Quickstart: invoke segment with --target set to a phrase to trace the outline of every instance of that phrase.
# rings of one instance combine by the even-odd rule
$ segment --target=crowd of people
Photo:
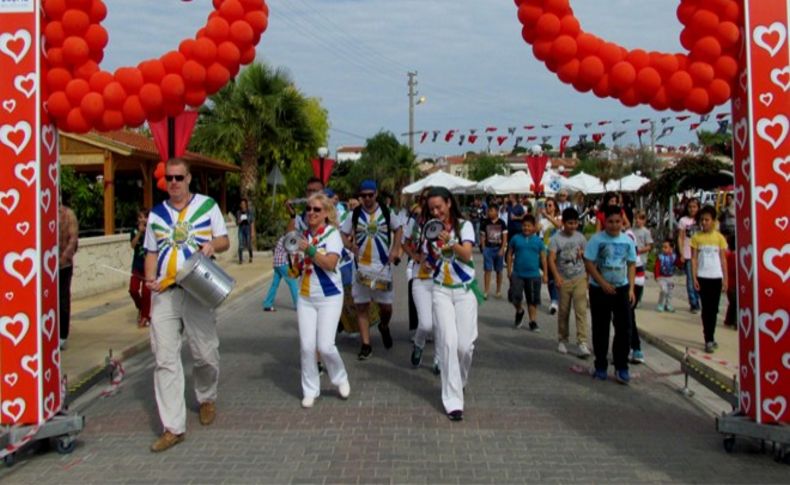
[[[618,194],[607,194],[595,208],[580,194],[534,199],[516,197],[476,199],[464,210],[453,193],[442,187],[429,187],[412,201],[393,208],[391,199],[380,195],[376,180],[362,181],[352,202],[345,204],[317,178],[308,180],[303,207],[285,204],[291,216],[288,231],[275,245],[275,278],[263,303],[264,311],[275,311],[274,300],[280,280],[288,283],[297,315],[300,346],[302,408],[312,408],[321,394],[320,375],[325,372],[342,400],[351,397],[349,375],[335,341],[340,330],[358,334],[360,346],[357,358],[362,362],[374,356],[370,327],[377,326],[385,350],[394,345],[390,327],[395,290],[393,271],[402,261],[407,269],[411,350],[410,365],[421,369],[428,342],[435,342],[431,370],[441,378],[441,399],[448,419],[461,422],[464,415],[464,394],[471,370],[478,331],[478,306],[491,298],[491,272],[495,277],[493,298],[502,299],[507,278],[507,299],[514,308],[514,327],[540,331],[537,315],[543,285],[547,286],[549,313],[558,317],[558,352],[569,353],[571,309],[575,316],[576,356],[586,359],[593,354],[592,378],[608,380],[610,330],[614,328],[612,347],[615,381],[626,385],[630,382],[629,364],[644,362],[634,310],[641,300],[649,258],[662,293],[656,311],[671,311],[675,271],[680,265],[687,269],[690,312],[701,308],[706,352],[715,352],[715,325],[720,293],[729,289],[727,243],[717,228],[716,210],[690,199],[678,238],[664,239],[656,257],[650,256],[655,244],[644,212],[623,206]],[[182,289],[173,278],[190,254],[198,251],[207,256],[229,249],[226,226],[214,200],[189,191],[189,165],[177,158],[165,164],[169,199],[153,208],[144,227],[142,278],[151,298],[150,320],[152,347],[157,361],[154,375],[156,399],[164,431],[150,449],[164,451],[185,439],[184,375],[180,359],[181,331],[185,333],[196,363],[193,371],[201,424],[208,425],[215,419],[219,356],[214,311]],[[477,286],[475,248],[483,254],[483,289]],[[591,315],[592,347],[588,335],[587,312]],[[132,235],[133,246],[139,245],[140,235]]]

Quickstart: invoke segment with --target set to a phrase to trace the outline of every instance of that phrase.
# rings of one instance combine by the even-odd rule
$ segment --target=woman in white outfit
[[[343,292],[342,277],[337,265],[344,245],[336,225],[336,211],[330,199],[320,192],[308,198],[306,212],[308,229],[304,233],[298,247],[304,254],[301,270],[297,311],[301,356],[301,379],[303,392],[302,407],[311,408],[320,393],[320,381],[319,370],[316,364],[316,352],[318,352],[333,385],[337,386],[340,397],[346,400],[351,392],[346,370],[335,343],[336,330],[343,304]]]
[[[478,301],[476,295],[479,291],[476,285],[472,252],[475,239],[474,229],[472,223],[462,219],[453,195],[446,188],[432,188],[428,195],[428,206],[432,216],[446,225],[437,240],[430,243],[432,249],[439,258],[434,272],[433,287],[434,322],[438,331],[437,347],[440,361],[443,405],[450,420],[457,421],[463,420],[464,392],[471,366],[475,341],[478,335],[477,326]]]

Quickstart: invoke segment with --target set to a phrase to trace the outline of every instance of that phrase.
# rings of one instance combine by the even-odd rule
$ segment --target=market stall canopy
[[[467,189],[476,186],[475,182],[464,178],[452,175],[442,171],[438,171],[428,176],[405,187],[402,192],[409,195],[417,194],[427,187],[442,187],[446,188],[452,192],[463,192]]]
[[[500,195],[515,194],[525,194],[531,192],[530,188],[533,182],[530,176],[525,171],[517,171],[509,176],[495,181],[487,186],[486,191],[487,193]]]
[[[479,182],[473,187],[467,190],[467,193],[486,193],[490,185],[495,183],[501,180],[507,179],[507,176],[495,174]]]
[[[628,175],[618,180],[614,180],[607,183],[606,186],[607,191],[622,192],[635,192],[645,185],[650,182],[650,179],[642,176],[638,173],[634,174]]]
[[[564,180],[563,186],[573,191],[578,191],[587,194],[601,194],[606,192],[606,188],[600,179],[582,171],[575,175]]]

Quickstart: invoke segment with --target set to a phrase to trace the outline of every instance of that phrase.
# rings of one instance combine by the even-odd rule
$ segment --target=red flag
[[[448,142],[454,137],[456,130],[450,130],[446,133],[445,137],[445,141]]]
[[[420,140],[420,144],[424,143],[427,138],[428,134],[428,132],[426,131],[422,133]]]
[[[498,130],[496,127],[487,127],[485,130],[486,133],[495,132]]]
[[[640,122],[644,124],[644,123],[648,123],[652,120],[648,118],[644,119],[640,119],[642,120]]]
[[[321,179],[325,187],[328,183],[335,164],[335,160],[327,158],[323,160],[323,168],[322,166],[322,162],[320,158],[316,158],[311,161],[313,173],[315,177]]]
[[[611,121],[599,121],[598,124],[599,126],[603,126],[611,123]]]
[[[641,129],[637,131],[638,136],[641,138],[641,136],[649,131],[648,129]]]
[[[699,123],[691,123],[689,129],[691,131],[693,131],[697,129],[701,124]]]
[[[478,138],[478,135],[469,135],[467,139],[468,140],[470,144],[475,144]]]
[[[566,135],[561,137],[559,148],[559,153],[561,157],[564,155],[564,152],[567,145],[570,139],[570,135]]]
[[[531,130],[535,128],[535,126],[533,125],[526,125],[524,126],[525,130]]]
[[[175,138],[174,157],[180,157],[185,153],[198,116],[198,111],[184,111],[175,118]],[[157,122],[149,122],[149,126],[159,153],[161,160],[168,160],[169,158],[168,118],[162,120]]]
[[[533,141],[537,140],[537,136],[528,136],[527,138],[527,142]]]
[[[568,123],[564,125],[566,126],[565,127],[570,131],[572,131],[573,127],[573,123]]]
[[[682,115],[680,116],[676,116],[676,119],[679,121],[684,121],[691,117],[688,115]]]
[[[716,117],[717,120],[721,120],[731,115],[728,113],[719,113],[721,114],[717,114]]]
[[[501,146],[508,138],[508,136],[498,136],[497,139],[498,145]]]
[[[599,143],[605,135],[605,133],[594,133],[593,135],[592,133],[592,138],[595,143]]]
[[[544,155],[539,156],[527,156],[526,161],[531,178],[532,176],[533,183],[531,188],[534,193],[539,193],[543,191],[543,186],[539,183],[541,182],[547,165],[549,160],[548,156]]]

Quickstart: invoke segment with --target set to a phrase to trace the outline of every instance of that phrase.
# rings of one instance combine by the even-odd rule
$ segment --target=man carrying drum
[[[377,200],[378,191],[376,181],[366,180],[360,184],[359,195],[361,203],[345,221],[341,228],[347,239],[346,244],[355,255],[356,273],[352,286],[352,296],[357,308],[357,315],[362,346],[358,355],[358,360],[367,360],[372,354],[369,327],[369,309],[371,300],[379,304],[381,322],[379,326],[385,348],[390,349],[393,344],[389,326],[392,315],[393,292],[391,263],[399,261],[401,246],[401,225],[398,217],[391,213],[389,207],[379,204]]]
[[[211,425],[216,415],[215,405],[219,372],[219,343],[216,328],[215,312],[176,284],[176,275],[190,256],[198,251],[207,257],[230,248],[225,222],[217,203],[208,196],[189,193],[191,178],[188,162],[176,157],[167,161],[165,175],[169,199],[154,207],[149,215],[145,236],[145,278],[147,287],[152,291],[152,305],[150,335],[152,348],[156,361],[154,373],[155,396],[164,431],[151,447],[152,452],[164,451],[184,440],[186,423],[185,382],[181,356],[182,333],[185,333],[194,359],[193,373],[197,400],[200,404],[199,417],[201,425]]]

